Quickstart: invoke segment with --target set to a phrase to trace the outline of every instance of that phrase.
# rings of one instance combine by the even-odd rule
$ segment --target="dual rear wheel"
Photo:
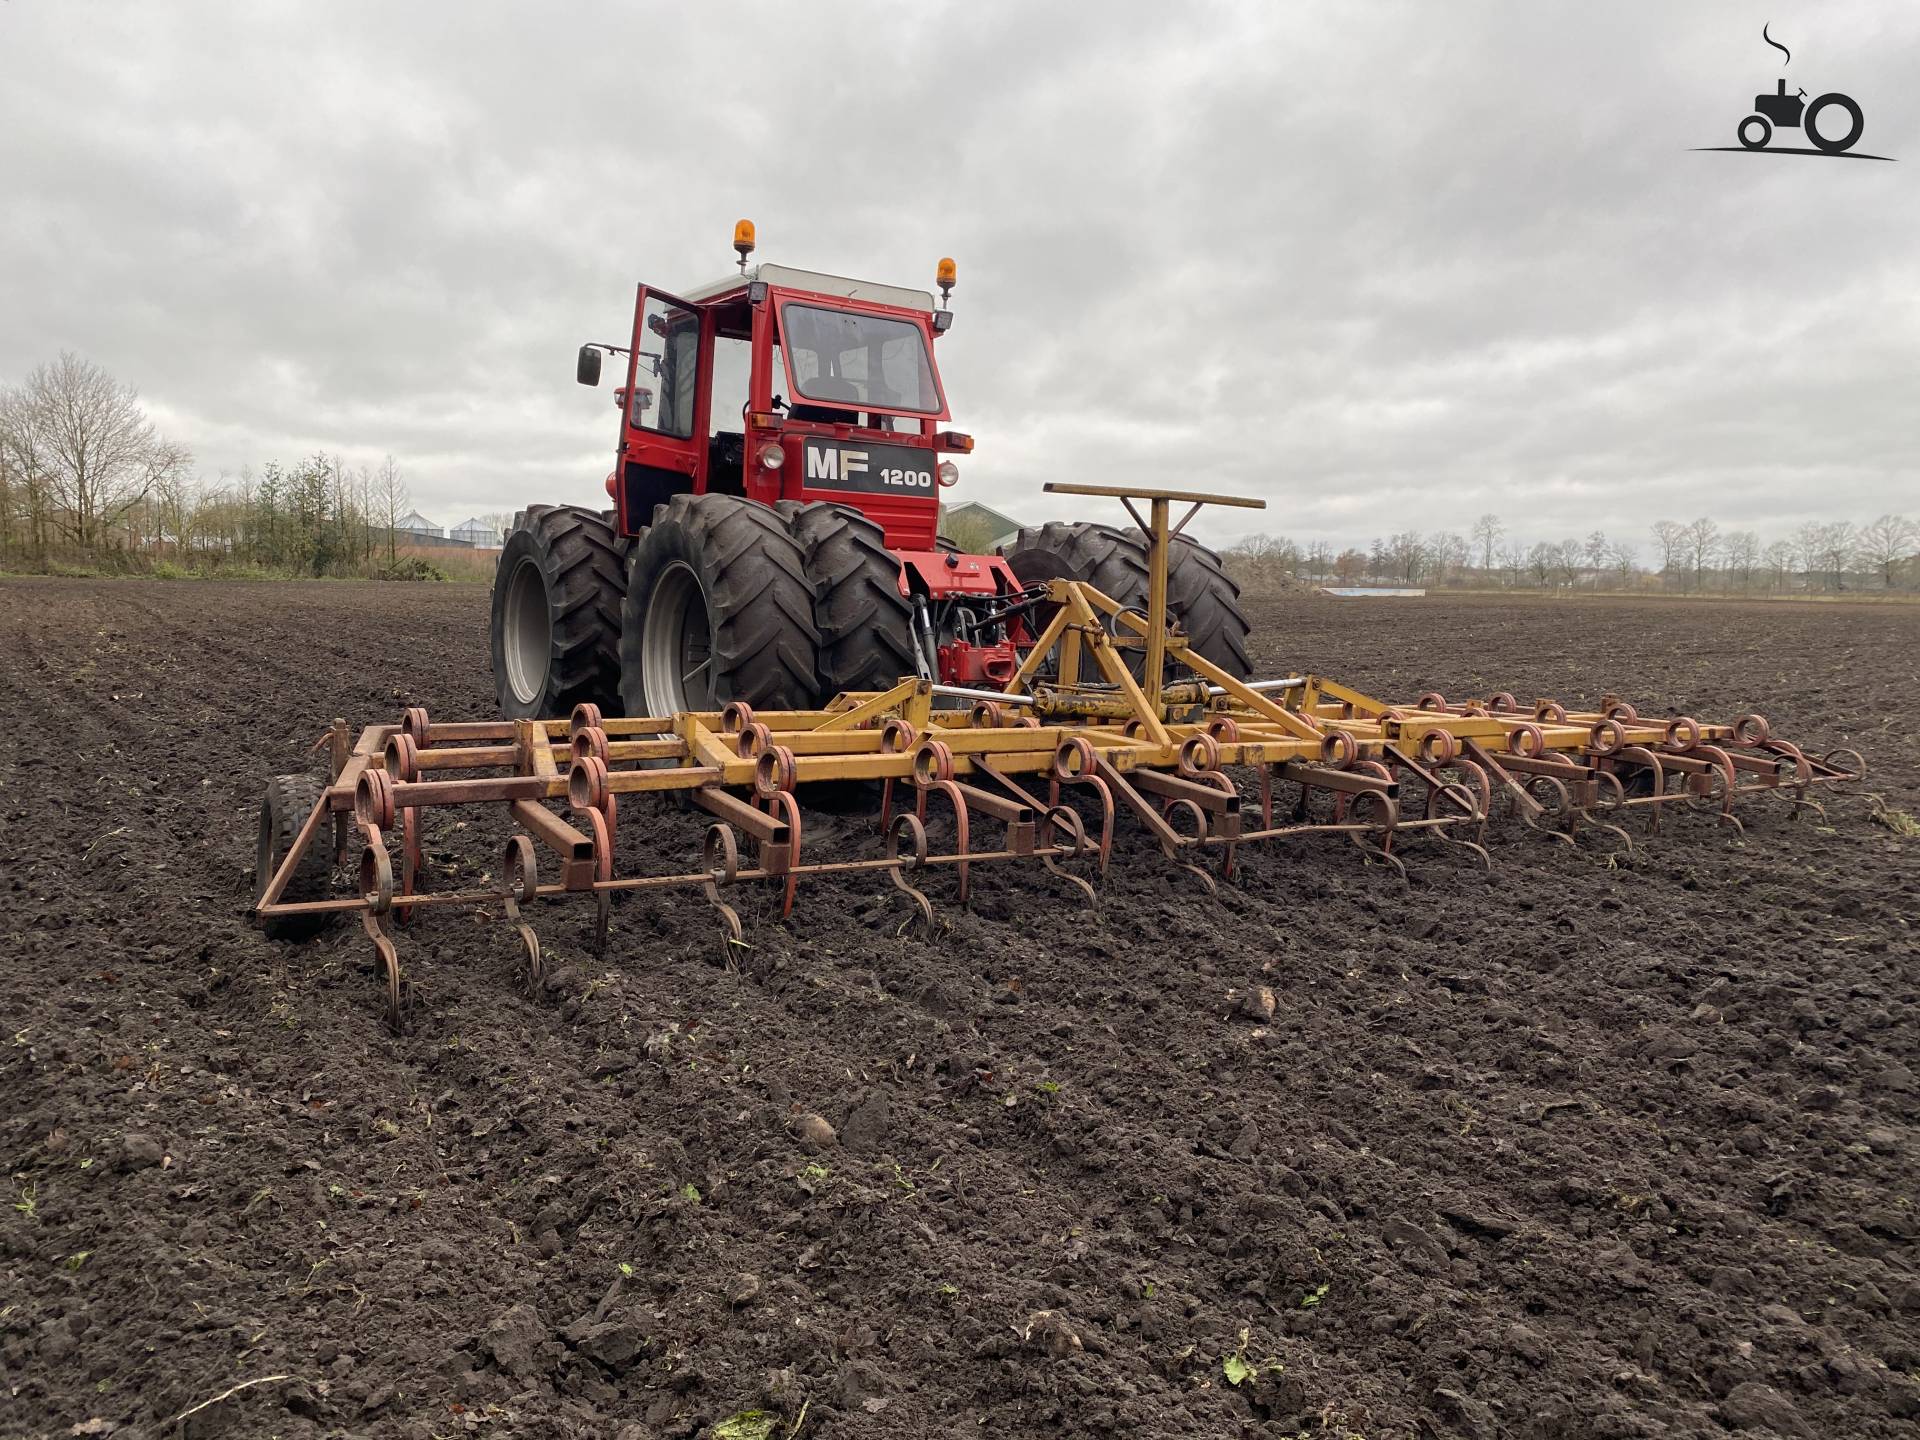
[[[736,699],[761,710],[807,710],[844,691],[886,688],[915,671],[910,610],[899,586],[899,563],[886,548],[881,528],[855,511],[825,504],[767,506],[735,496],[682,494],[656,508],[651,525],[622,551],[610,518],[571,507],[534,507],[525,512],[503,550],[493,595],[492,661],[501,713],[517,717],[564,715],[585,699],[609,714],[663,716],[679,711],[713,711]]]
[[[635,542],[619,541],[610,516],[576,507],[529,507],[502,551],[493,597],[492,660],[501,713],[516,717],[556,716],[588,700],[610,714],[663,716],[680,711],[713,711],[736,699],[763,711],[812,709],[842,692],[884,689],[917,671],[913,612],[899,585],[900,567],[875,522],[840,505],[787,502],[771,507],[736,496],[682,494],[656,508],[652,522]],[[1056,523],[1023,530],[1002,550],[1016,576],[1028,583],[1060,578],[1081,581],[1144,613],[1148,586],[1145,540],[1138,531],[1101,525]],[[1251,673],[1237,588],[1214,553],[1181,536],[1174,540],[1169,572],[1169,607],[1201,655],[1238,678]]]

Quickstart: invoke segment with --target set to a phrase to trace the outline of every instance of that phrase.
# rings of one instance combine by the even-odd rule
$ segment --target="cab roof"
[[[681,293],[679,298],[694,303],[708,301],[742,289],[755,280],[776,287],[929,312],[933,310],[932,298],[929,292],[769,264],[749,266],[743,274],[734,274]]]

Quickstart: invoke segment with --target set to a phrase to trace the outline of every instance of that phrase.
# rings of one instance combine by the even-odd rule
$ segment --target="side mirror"
[[[596,386],[600,383],[602,356],[599,350],[591,345],[582,345],[578,353],[576,371],[576,379],[579,384],[587,386]]]

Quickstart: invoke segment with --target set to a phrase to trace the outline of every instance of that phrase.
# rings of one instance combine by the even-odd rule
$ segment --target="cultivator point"
[[[731,896],[749,882],[774,886],[782,916],[792,914],[801,880],[830,875],[884,874],[921,925],[933,924],[932,876],[950,870],[944,893],[964,906],[973,866],[1037,863],[1093,905],[1122,819],[1144,828],[1164,856],[1208,891],[1233,876],[1240,847],[1314,835],[1336,835],[1404,875],[1402,855],[1414,842],[1446,843],[1489,865],[1488,825],[1502,812],[1528,833],[1573,846],[1590,833],[1616,850],[1633,848],[1629,822],[1657,834],[1669,812],[1696,812],[1738,832],[1737,804],[1760,792],[1818,811],[1813,787],[1862,778],[1865,762],[1852,750],[1811,757],[1750,713],[1728,724],[1643,715],[1615,696],[1585,711],[1504,693],[1459,702],[1435,693],[1392,704],[1315,674],[1245,682],[1199,656],[1167,617],[1167,547],[1202,504],[1261,505],[1235,497],[1054,484],[1050,491],[1120,498],[1148,538],[1151,585],[1145,614],[1079,582],[1053,581],[1045,595],[1051,618],[1004,689],[984,692],[909,678],[882,692],[843,695],[821,710],[760,712],[736,703],[717,711],[614,719],[585,703],[564,719],[440,723],[418,708],[354,735],[341,720],[329,732],[333,777],[284,845],[263,843],[257,912],[271,928],[290,928],[335,914],[359,917],[385,976],[389,1022],[403,1028],[411,1003],[392,927],[435,907],[496,905],[512,928],[536,993],[545,970],[527,908],[571,896],[597,906],[596,945],[604,945],[616,894],[698,889],[712,906],[729,959],[744,936]],[[489,807],[512,822],[495,881],[428,887],[421,842],[425,815],[451,807]],[[616,860],[622,801],[645,793],[677,794],[710,818],[684,870],[625,875]],[[878,816],[864,855],[814,858],[800,802],[810,785],[879,781]],[[359,854],[355,894],[315,894],[328,849],[335,868]],[[1173,503],[1192,506],[1170,525]]]

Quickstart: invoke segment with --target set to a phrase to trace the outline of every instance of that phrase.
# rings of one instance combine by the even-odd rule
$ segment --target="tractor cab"
[[[952,315],[926,292],[773,265],[748,266],[749,226],[739,273],[678,296],[644,284],[638,291],[630,346],[582,346],[577,378],[597,384],[602,350],[626,356],[627,382],[615,392],[621,418],[615,467],[607,482],[621,534],[634,535],[675,493],[731,494],[761,502],[830,502],[855,508],[882,528],[888,548],[903,554],[935,552],[940,490],[959,478],[950,456],[971,451],[972,439],[943,427],[951,415],[934,358],[934,340],[949,328]],[[955,279],[951,261],[940,262],[943,302]]]

